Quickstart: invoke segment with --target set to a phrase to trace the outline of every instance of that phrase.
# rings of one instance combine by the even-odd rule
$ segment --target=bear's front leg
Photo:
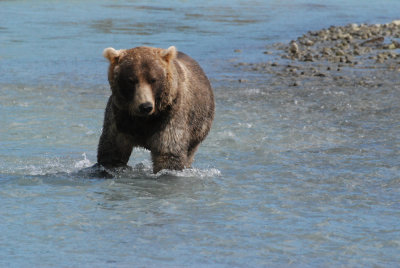
[[[119,131],[115,122],[115,115],[112,106],[111,96],[109,100],[107,105],[104,119],[103,130],[99,141],[97,158],[98,164],[108,168],[126,166],[129,160],[133,147],[133,143],[129,135],[123,133]]]
[[[182,170],[185,168],[187,168],[186,164],[187,160],[185,154],[181,154],[181,155],[177,154],[167,153],[157,153],[153,152],[151,153],[153,165],[153,171],[155,175],[158,172],[163,169],[176,170]]]
[[[97,162],[101,165],[108,168],[126,166],[129,160],[133,147],[131,143],[125,134],[115,133],[117,134],[110,134],[110,132],[103,132],[101,136],[98,147]]]

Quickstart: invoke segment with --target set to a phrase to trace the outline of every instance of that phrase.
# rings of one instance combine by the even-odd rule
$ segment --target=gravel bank
[[[297,86],[322,82],[327,83],[333,83],[338,86],[352,86],[356,85],[370,87],[375,87],[387,83],[395,83],[399,81],[400,73],[400,20],[396,20],[386,24],[351,24],[344,26],[334,26],[317,31],[310,31],[287,44],[278,43],[267,47],[265,52],[272,61],[257,63],[240,62],[234,65],[239,68],[246,72],[270,74],[271,81],[287,86]],[[244,78],[239,78],[239,82],[246,82],[252,79]]]

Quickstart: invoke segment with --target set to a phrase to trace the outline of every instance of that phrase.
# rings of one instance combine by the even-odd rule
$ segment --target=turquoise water
[[[386,23],[398,18],[400,2],[395,1],[279,1],[263,1],[0,1],[0,204],[0,266],[23,267],[130,267],[134,266],[153,267],[218,267],[345,266],[356,267],[375,266],[396,267],[400,261],[400,233],[399,148],[400,85],[398,76],[391,77],[380,88],[335,87],[331,85],[308,85],[303,88],[290,88],[278,83],[275,77],[253,73],[244,73],[232,65],[237,62],[267,62],[270,56],[262,53],[268,44],[287,42],[311,30],[352,23]],[[203,67],[214,87],[217,109],[212,131],[197,153],[193,168],[179,172],[165,171],[152,175],[149,151],[135,149],[130,161],[133,171],[116,173],[113,179],[103,180],[81,169],[94,165],[106,101],[110,93],[106,78],[107,62],[100,54],[105,47],[128,48],[141,45],[165,47],[173,45],[195,58]],[[249,83],[237,83],[245,76]]]

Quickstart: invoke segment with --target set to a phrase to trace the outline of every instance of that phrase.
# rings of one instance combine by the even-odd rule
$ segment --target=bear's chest
[[[155,136],[161,132],[167,127],[168,117],[162,116],[155,116],[143,118],[139,117],[132,117],[127,113],[120,112],[116,116],[115,120],[118,131],[129,135],[136,140],[136,142],[144,144],[149,139]]]

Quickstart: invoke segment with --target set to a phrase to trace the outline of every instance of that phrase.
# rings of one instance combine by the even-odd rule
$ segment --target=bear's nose
[[[148,102],[144,103],[139,106],[139,109],[140,113],[144,114],[148,115],[147,114],[151,113],[152,109],[153,111],[153,107],[152,103]]]

